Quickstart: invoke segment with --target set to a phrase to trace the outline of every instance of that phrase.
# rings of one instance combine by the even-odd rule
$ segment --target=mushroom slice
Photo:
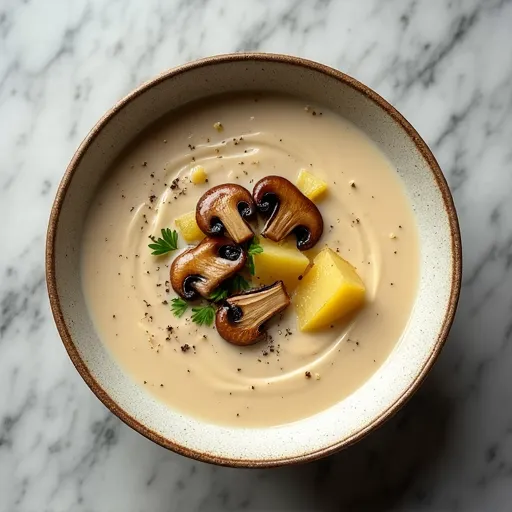
[[[228,298],[217,311],[216,318],[216,328],[221,337],[233,344],[242,346],[254,344],[263,334],[263,324],[276,314],[282,311],[290,304],[290,300],[282,281],[278,281],[272,285],[260,288]]]
[[[253,196],[257,209],[264,215],[269,216],[261,235],[277,243],[293,232],[296,236],[298,249],[302,251],[312,248],[319,240],[323,232],[323,219],[318,209],[313,202],[309,199],[293,184],[285,178],[277,176],[269,176],[260,180],[254,187]]]
[[[186,300],[196,299],[199,295],[205,298],[209,298],[213,291],[225,280],[229,278],[242,269],[245,265],[247,257],[241,247],[226,237],[218,237],[214,238],[206,237],[201,243],[181,254],[173,261],[170,271],[170,279],[172,287],[176,293]]]
[[[243,243],[248,241],[254,236],[252,231],[245,219],[250,218],[255,212],[255,206],[250,192],[242,186],[235,184],[224,184],[212,188],[205,193],[198,201],[196,209],[196,220],[199,227],[206,235],[217,236],[222,235],[226,232],[236,243]]]

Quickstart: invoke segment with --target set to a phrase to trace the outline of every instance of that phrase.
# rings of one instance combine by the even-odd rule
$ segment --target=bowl
[[[50,303],[58,330],[71,360],[87,384],[102,402],[125,423],[156,443],[189,457],[222,465],[252,467],[273,466],[309,461],[332,453],[357,441],[380,425],[401,407],[418,387],[435,361],[447,337],[457,305],[461,280],[461,240],[455,208],[447,183],[432,153],[413,127],[388,103],[371,89],[341,72],[311,61],[284,55],[244,53],[217,56],[186,64],[166,72],[141,86],[119,102],[99,120],[75,153],[60,184],[50,216],[46,250],[46,271]],[[209,424],[175,411],[152,397],[126,375],[112,359],[96,333],[88,314],[80,282],[80,247],[85,218],[96,188],[119,153],[145,128],[166,113],[188,102],[216,94],[245,90],[285,92],[328,107],[353,123],[375,142],[396,168],[414,210],[418,228],[420,248],[420,270],[419,287],[409,322],[400,340],[384,365],[360,388],[346,399],[316,415],[293,423],[270,428],[236,428]]]

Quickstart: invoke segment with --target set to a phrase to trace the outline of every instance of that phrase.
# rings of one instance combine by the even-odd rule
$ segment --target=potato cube
[[[186,213],[175,219],[175,223],[180,233],[186,242],[190,243],[199,241],[203,239],[205,235],[199,228],[196,221],[196,214],[195,210],[190,212]]]
[[[199,165],[197,165],[192,168],[190,172],[190,179],[193,184],[202,184],[206,182],[208,176],[203,166]]]
[[[255,266],[255,272],[254,281],[258,284],[271,284],[278,280],[282,280],[288,292],[290,292],[299,284],[299,276],[301,276],[310,263],[308,258],[301,252],[296,247],[295,243],[289,242],[283,242],[277,243],[261,238],[260,243],[264,252],[253,255]]]
[[[365,286],[352,265],[328,248],[324,248],[313,260],[313,265],[300,282],[295,294],[294,301],[298,317],[299,327],[301,331],[310,331],[327,326],[363,305],[365,298]]]
[[[297,180],[296,185],[301,192],[312,201],[319,199],[326,191],[328,187],[327,183],[312,174],[305,169],[301,169],[298,176]]]

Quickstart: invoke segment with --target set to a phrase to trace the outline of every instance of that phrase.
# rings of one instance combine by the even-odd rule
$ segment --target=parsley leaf
[[[254,237],[248,249],[247,265],[252,276],[255,274],[255,270],[254,255],[259,254],[263,252],[263,247],[259,243],[259,239],[256,237]]]
[[[229,295],[234,294],[250,289],[251,287],[250,283],[240,274],[236,274],[234,277],[228,280],[223,283],[210,295],[209,300],[215,302],[219,302],[229,297]]]
[[[263,252],[263,248],[262,247],[259,243],[259,239],[256,237],[254,237],[248,249],[248,253],[252,255],[257,254],[259,254]]]
[[[218,302],[223,300],[227,298],[229,293],[228,288],[224,287],[225,286],[221,286],[215,290],[214,291],[210,296],[209,299],[214,302]]]
[[[233,278],[229,284],[230,286],[230,291],[234,293],[247,290],[251,287],[250,283],[240,274],[236,274]]]
[[[178,246],[178,233],[174,230],[172,231],[168,228],[160,230],[162,237],[157,239],[153,236],[148,237],[154,242],[147,246],[154,251],[151,254],[156,256],[165,254],[168,252],[176,250]]]
[[[193,322],[200,326],[203,325],[211,326],[215,317],[216,307],[212,304],[205,305],[207,306],[193,307],[192,310],[193,314],[192,314],[191,318]]]
[[[183,315],[188,308],[188,303],[182,299],[180,298],[176,298],[172,299],[171,309],[174,315],[179,318],[179,317],[184,316]]]

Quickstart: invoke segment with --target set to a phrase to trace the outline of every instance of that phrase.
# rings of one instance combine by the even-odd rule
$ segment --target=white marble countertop
[[[319,510],[461,510],[510,511],[512,507],[512,2],[504,0],[287,1],[196,0],[166,1],[77,0],[73,1],[3,0],[0,4],[0,282],[0,512],[114,511]],[[137,85],[167,68],[201,56],[240,50],[274,51],[301,55],[337,67],[371,86],[403,112],[432,147],[452,187],[461,222],[465,260],[463,289],[457,317],[445,349],[421,390],[397,416],[358,445],[325,460],[299,467],[270,470],[238,470],[215,467],[180,457],[157,446],[129,429],[99,403],[73,368],[56,333],[46,295],[43,261],[45,232],[53,195],[72,153],[95,121],[117,100]]]

